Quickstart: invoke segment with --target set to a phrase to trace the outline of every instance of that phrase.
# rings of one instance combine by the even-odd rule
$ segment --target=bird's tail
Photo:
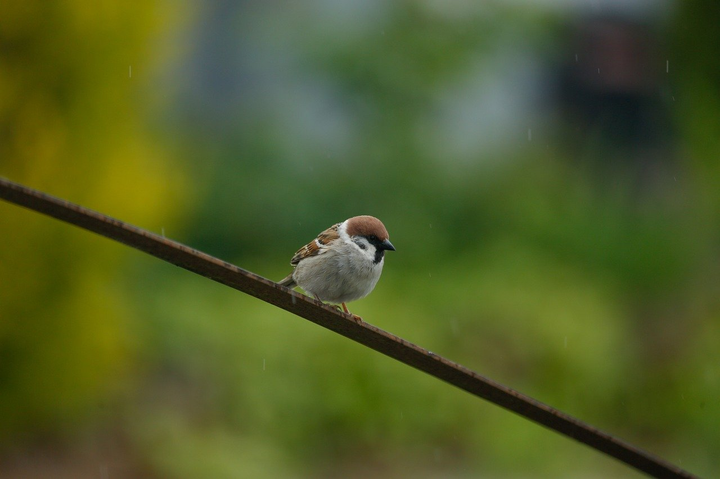
[[[297,284],[293,278],[292,272],[291,274],[277,283],[281,285],[289,288],[293,288],[298,285]]]

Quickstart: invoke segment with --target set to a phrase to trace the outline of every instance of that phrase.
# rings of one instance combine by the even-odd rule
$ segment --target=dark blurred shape
[[[662,76],[669,64],[659,58],[659,39],[651,26],[617,16],[590,17],[574,25],[567,57],[568,61],[561,68],[559,82],[559,101],[562,118],[569,128],[563,132],[574,156],[590,161],[592,165],[610,173],[629,169],[634,172],[634,179],[644,183],[666,166],[672,158],[673,131],[662,93],[666,90]]]

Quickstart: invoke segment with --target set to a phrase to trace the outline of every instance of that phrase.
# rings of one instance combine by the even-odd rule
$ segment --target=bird
[[[348,310],[346,303],[363,298],[373,291],[381,275],[384,263],[385,251],[396,251],[390,240],[387,230],[380,220],[372,216],[363,215],[353,217],[334,225],[320,233],[317,238],[298,250],[289,262],[294,268],[293,272],[277,284],[290,288],[300,287],[309,295],[320,301],[342,306],[344,312],[352,315],[357,322],[362,319]]]

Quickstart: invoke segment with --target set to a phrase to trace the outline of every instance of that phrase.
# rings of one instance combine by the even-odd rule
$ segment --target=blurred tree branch
[[[638,470],[657,477],[693,477],[690,473],[649,453],[597,429],[571,416],[509,388],[479,375],[465,367],[364,322],[358,323],[351,316],[248,271],[169,239],[61,199],[46,194],[0,177],[0,197],[7,201],[36,211],[107,237],[279,307],[482,398],[615,458]]]

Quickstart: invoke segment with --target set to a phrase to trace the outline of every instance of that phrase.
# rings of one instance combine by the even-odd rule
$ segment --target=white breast
[[[309,294],[317,296],[320,300],[336,304],[350,302],[361,298],[372,292],[380,277],[384,263],[384,259],[374,264],[375,248],[370,244],[364,251],[354,243],[343,241],[341,245],[337,248],[330,249],[322,254],[304,259],[296,266],[293,277],[297,284]]]

